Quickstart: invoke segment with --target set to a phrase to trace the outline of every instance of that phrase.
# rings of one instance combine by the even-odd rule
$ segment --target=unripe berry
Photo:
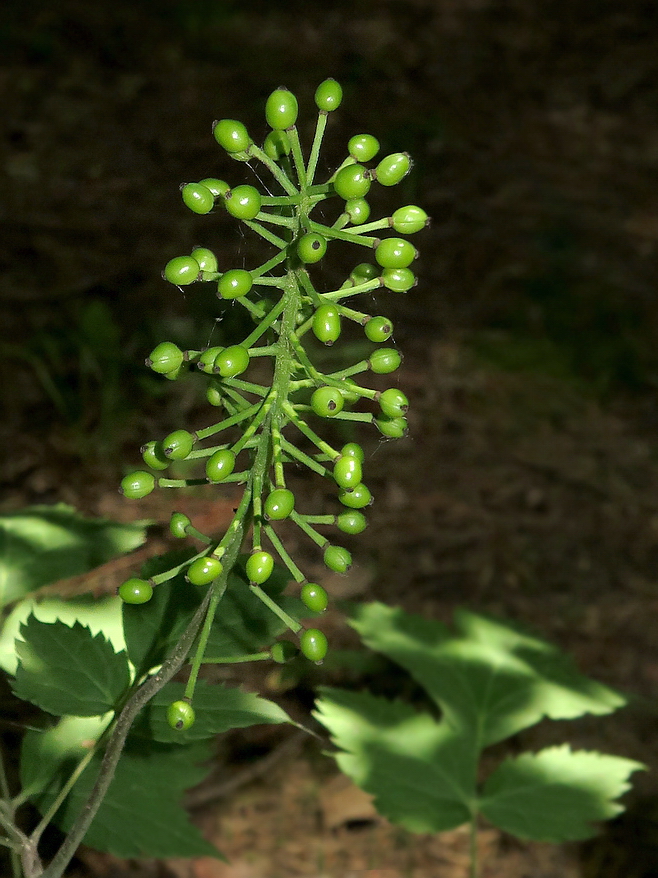
[[[296,121],[298,113],[298,107],[297,98],[287,89],[281,87],[270,94],[266,103],[265,113],[267,122],[270,127],[274,129],[285,129],[294,125]]]
[[[151,352],[145,362],[146,366],[150,368],[155,372],[161,374],[170,373],[175,371],[180,367],[183,362],[183,352],[174,344],[170,342],[162,342]]]
[[[316,90],[315,95],[315,102],[317,107],[321,110],[327,112],[335,111],[339,107],[342,100],[342,88],[336,80],[329,78],[321,83]]]

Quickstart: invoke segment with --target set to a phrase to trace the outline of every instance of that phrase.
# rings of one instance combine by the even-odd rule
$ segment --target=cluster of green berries
[[[162,277],[180,288],[197,282],[214,283],[219,301],[246,308],[256,327],[239,343],[185,351],[169,340],[156,346],[145,362],[154,371],[173,381],[192,368],[205,377],[207,401],[223,413],[217,422],[194,432],[181,428],[142,446],[144,468],[128,474],[120,485],[125,497],[142,498],[158,487],[237,483],[244,485],[243,501],[235,514],[251,524],[252,544],[244,572],[253,590],[273,608],[261,588],[273,573],[276,553],[300,588],[300,599],[312,613],[322,613],[329,599],[323,586],[308,581],[285,548],[275,524],[286,520],[295,523],[322,551],[326,568],[344,574],[352,565],[349,550],[333,543],[316,528],[330,524],[347,534],[359,534],[367,526],[364,511],[373,499],[363,479],[363,449],[353,442],[336,449],[316,432],[308,417],[373,423],[385,438],[398,438],[406,435],[408,399],[394,385],[382,390],[357,383],[358,374],[391,375],[403,360],[392,340],[395,326],[388,318],[353,309],[347,300],[383,288],[403,294],[417,283],[411,266],[419,253],[404,236],[418,232],[428,224],[427,214],[415,204],[401,207],[388,217],[370,222],[369,194],[374,185],[395,186],[411,171],[411,160],[407,153],[392,153],[377,160],[381,145],[370,133],[350,137],[344,162],[324,183],[314,183],[327,118],[342,102],[340,84],[329,78],[318,87],[315,97],[318,113],[315,134],[308,158],[303,155],[296,126],[298,107],[296,97],[285,88],[276,89],[267,100],[265,114],[270,130],[260,148],[240,121],[224,119],[213,124],[213,136],[232,158],[241,163],[261,162],[273,175],[276,194],[262,194],[253,186],[209,178],[180,187],[184,204],[198,215],[224,209],[273,248],[273,255],[256,268],[219,268],[217,256],[204,246],[168,261]],[[188,563],[185,576],[192,585],[206,586],[226,575],[222,562],[234,531],[231,526],[219,543],[196,530],[186,515],[174,513],[170,526],[175,537],[195,536],[205,548]],[[292,465],[305,467],[334,481],[343,511],[328,515],[302,512],[286,482],[286,467]],[[374,348],[366,358],[326,373],[313,363],[307,336],[327,346],[335,345],[347,323],[359,327]],[[338,289],[319,291],[311,278],[310,267],[321,261],[335,241],[354,243],[372,258],[359,261]],[[299,639],[299,649],[309,660],[322,661],[328,647],[324,633],[286,617]],[[135,604],[148,602],[156,585],[171,576],[164,573],[150,580],[130,579],[118,590],[124,601]],[[253,359],[271,360],[271,383],[257,383],[244,377]],[[331,225],[311,218],[317,205],[336,197],[341,208]],[[203,467],[193,478],[165,477],[164,471],[183,462]],[[172,724],[185,723],[192,705],[172,707]],[[288,653],[276,644],[271,655],[281,661]]]

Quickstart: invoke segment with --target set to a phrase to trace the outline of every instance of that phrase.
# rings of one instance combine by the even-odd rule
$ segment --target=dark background
[[[211,175],[252,182],[248,170],[230,162],[211,137],[211,121],[225,117],[242,119],[257,141],[266,133],[262,107],[271,89],[284,84],[299,97],[302,137],[312,131],[314,89],[328,75],[343,84],[344,104],[330,120],[321,172],[341,162],[350,135],[373,132],[386,152],[404,148],[415,158],[412,175],[373,204],[375,217],[402,203],[420,203],[433,218],[432,226],[417,236],[419,285],[406,295],[381,297],[406,358],[399,382],[412,401],[411,436],[397,444],[369,439],[376,499],[371,526],[353,550],[370,575],[363,594],[443,616],[458,602],[520,620],[574,652],[583,670],[655,703],[658,662],[654,631],[658,606],[657,347],[656,281],[658,226],[658,35],[654,2],[574,0],[441,0],[251,3],[171,0],[5,4],[0,12],[0,191],[0,345],[4,506],[66,500],[93,514],[127,515],[116,495],[117,479],[137,462],[141,443],[204,415],[195,388],[164,383],[142,367],[144,356],[164,337],[192,347],[229,336],[239,318],[229,308],[218,325],[217,299],[190,287],[182,295],[159,277],[164,263],[199,243],[213,248],[222,262],[252,258],[258,247],[223,216],[195,217],[181,204],[178,184]],[[609,741],[583,731],[591,745],[656,764],[654,714],[640,711],[610,726]],[[343,280],[340,253],[323,280]],[[643,867],[624,865],[618,875],[653,875]],[[169,496],[148,512],[163,517]]]

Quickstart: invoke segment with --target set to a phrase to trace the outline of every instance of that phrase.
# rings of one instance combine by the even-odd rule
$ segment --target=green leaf
[[[412,832],[431,833],[453,829],[470,820],[475,782],[475,765],[470,758],[470,743],[443,723],[437,723],[429,714],[416,712],[413,708],[398,701],[391,701],[365,693],[356,693],[320,686],[321,695],[316,704],[315,717],[330,731],[334,744],[343,750],[335,757],[341,769],[363,789],[374,796],[376,808],[382,815]]]
[[[205,590],[191,585],[184,579],[184,571],[175,577],[157,586],[152,599],[147,604],[134,606],[125,605],[123,609],[124,634],[130,659],[141,674],[160,664],[177,641],[192,617],[203,597]],[[288,628],[250,589],[243,576],[243,563],[246,556],[242,556],[236,569],[229,574],[228,587],[217,608],[206,651],[209,660],[225,659],[255,653],[267,647]],[[275,566],[274,572],[262,589],[292,616],[308,615],[308,611],[301,612],[303,605],[299,599],[281,594],[289,579],[287,572]],[[141,575],[147,578],[182,563],[187,555],[178,553],[151,560],[143,569]]]
[[[228,589],[218,607],[210,634],[206,654],[211,659],[218,659],[254,653],[270,646],[277,637],[289,629],[252,591],[247,582],[239,574],[235,573],[230,576]],[[276,566],[274,572],[261,588],[287,612],[293,617],[297,617],[302,603],[298,599],[280,594],[289,580],[289,575]]]
[[[82,595],[72,599],[49,598],[43,599],[27,598],[17,603],[7,618],[0,633],[0,666],[11,675],[15,674],[18,661],[15,642],[19,634],[21,625],[33,614],[40,622],[52,622],[60,620],[70,627],[77,621],[89,629],[93,635],[101,632],[112,644],[117,653],[125,649],[121,611],[124,603],[116,594],[97,599],[91,595]]]
[[[89,629],[76,622],[71,628],[62,622],[44,623],[31,615],[19,630],[23,640],[15,641],[19,661],[13,688],[18,697],[36,704],[44,710],[56,715],[94,716],[104,714],[113,708],[130,683],[129,666],[125,652],[116,653],[111,644],[101,633],[93,637]]]
[[[0,515],[0,608],[49,583],[83,573],[139,546],[144,542],[146,522],[122,524],[100,519],[87,519],[68,506],[59,504],[55,506],[34,506],[15,512]]]
[[[129,658],[136,668],[138,677],[145,674],[152,668],[161,664],[182,635],[203,597],[202,592],[185,581],[183,572],[175,577],[157,586],[150,601],[141,605],[129,605],[122,602],[123,631]],[[145,578],[161,573],[178,565],[191,556],[192,552],[185,550],[151,558],[142,568],[141,575]]]
[[[176,731],[169,726],[166,714],[168,706],[173,702],[183,698],[185,687],[183,683],[168,683],[149,703],[136,721],[130,734],[145,735],[157,741],[167,743],[187,743],[197,740],[203,740],[232,729],[249,727],[260,724],[277,724],[291,721],[285,711],[273,702],[243,690],[208,683],[200,679],[196,686],[192,705],[196,716],[194,724],[187,731]]]
[[[182,747],[128,739],[110,787],[84,839],[85,844],[118,857],[188,857],[211,856],[222,858],[216,848],[204,839],[181,805],[184,791],[200,782],[208,771],[198,765],[211,757],[211,748],[205,743],[195,743]],[[54,823],[65,832],[70,829],[96,780],[101,759],[96,753],[56,815]],[[57,786],[52,783],[49,790],[31,798],[43,815],[57,795]]]
[[[625,704],[625,699],[615,691],[580,674],[570,659],[553,646],[514,627],[464,610],[456,611],[454,619],[457,633],[453,636],[443,624],[377,603],[359,605],[353,612],[350,622],[370,648],[382,653],[405,668],[426,690],[442,709],[444,716],[453,728],[467,734],[479,728],[478,746],[483,747],[504,739],[545,718],[568,719],[587,713],[598,715],[610,713]]]
[[[628,781],[629,774],[647,767],[632,760],[585,751],[572,752],[567,744],[548,748],[538,753],[525,753],[515,758],[506,759],[494,772],[485,783],[480,806],[482,814],[498,827],[520,838],[557,843],[585,839],[597,834],[594,822],[610,819],[622,811],[624,806],[614,801],[630,788]]]
[[[66,780],[82,759],[87,755],[107,726],[113,714],[108,714],[103,717],[81,717],[65,716],[55,725],[43,731],[32,729],[27,731],[21,744],[20,771],[22,794],[30,798],[34,797],[50,789],[53,796],[62,788]]]

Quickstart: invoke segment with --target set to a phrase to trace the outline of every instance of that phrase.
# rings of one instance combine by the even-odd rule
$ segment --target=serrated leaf
[[[92,635],[89,629],[76,622],[71,628],[62,622],[44,623],[32,615],[20,628],[21,640],[15,641],[19,661],[13,686],[14,693],[20,698],[33,703],[50,713],[57,715],[92,716],[105,714],[114,707],[129,685],[130,675],[128,662],[125,652],[116,653],[111,644],[102,634]]]
[[[42,793],[52,787],[53,795],[60,790],[68,777],[98,739],[107,726],[113,714],[109,714],[103,717],[80,717],[66,716],[61,718],[57,724],[43,731],[32,729],[27,731],[21,744],[20,771],[22,794],[30,798]]]
[[[187,731],[176,731],[169,726],[166,716],[168,705],[183,698],[185,687],[184,683],[171,682],[160,690],[138,717],[130,734],[145,735],[159,742],[184,744],[197,740],[204,740],[229,730],[261,724],[277,724],[291,721],[286,712],[275,703],[252,693],[245,692],[240,689],[211,684],[201,680],[196,685],[193,702],[196,717],[193,725]]]
[[[150,601],[142,605],[129,605],[122,602],[123,631],[129,658],[137,670],[138,677],[145,674],[152,668],[162,663],[167,655],[175,645],[190,621],[203,597],[202,591],[187,583],[182,572],[174,578],[157,586]],[[142,569],[141,575],[147,578],[175,567],[191,556],[191,552],[184,550],[150,559]]]
[[[51,582],[83,573],[141,545],[145,539],[145,522],[123,524],[101,519],[87,519],[68,506],[59,504],[55,506],[34,506],[15,512],[0,515],[0,608]]]
[[[567,744],[548,748],[538,753],[525,753],[515,758],[506,759],[493,773],[485,783],[480,806],[481,813],[496,826],[520,838],[558,843],[589,838],[596,833],[595,822],[610,819],[622,811],[624,806],[614,801],[630,788],[628,780],[631,773],[646,768],[640,763],[628,759],[586,751],[572,752]]]
[[[429,833],[454,829],[470,819],[475,781],[475,765],[470,757],[471,744],[444,723],[437,723],[428,713],[420,713],[399,701],[391,701],[365,693],[356,693],[320,686],[321,696],[316,703],[315,717],[331,732],[332,742],[342,750],[335,757],[340,767],[355,783],[374,797],[376,809],[384,816],[412,832]]]
[[[189,819],[181,804],[184,791],[200,782],[208,771],[198,766],[211,757],[211,749],[206,743],[194,743],[183,747],[130,740],[123,751],[110,787],[84,839],[85,844],[118,857],[177,857],[222,856],[213,845],[206,841]],[[70,829],[96,780],[101,756],[95,755],[56,814],[54,822],[65,832]],[[54,800],[57,791],[51,787],[47,792],[31,798],[43,815]]]
[[[124,632],[129,657],[140,673],[144,673],[153,667],[160,664],[182,634],[206,592],[185,581],[184,572],[157,586],[152,599],[147,604],[123,607]],[[206,649],[206,655],[213,660],[251,654],[268,647],[287,627],[250,589],[241,572],[240,564],[229,576],[228,587],[217,609]],[[262,589],[291,615],[298,616],[303,605],[297,598],[281,595],[289,579],[288,573],[275,565],[275,571]],[[163,556],[143,569],[142,575],[147,577],[181,563],[184,556]]]
[[[122,620],[122,607],[125,603],[116,595],[98,598],[88,595],[81,595],[73,599],[48,598],[38,600],[31,598],[24,599],[15,606],[3,624],[0,634],[0,666],[11,675],[15,674],[18,661],[15,644],[16,639],[19,635],[20,627],[32,614],[41,622],[52,622],[59,620],[70,627],[77,621],[89,629],[93,635],[102,633],[112,644],[117,653],[125,649]]]
[[[454,619],[456,631],[454,635],[441,623],[377,603],[358,605],[351,616],[350,623],[369,647],[384,654],[405,668],[440,706],[446,719],[454,729],[466,734],[473,729],[479,729],[478,747],[483,747],[498,742],[539,721],[543,718],[568,719],[587,713],[598,715],[609,713],[625,704],[625,699],[615,691],[580,674],[570,659],[553,646],[514,627],[464,610],[456,612]]]

